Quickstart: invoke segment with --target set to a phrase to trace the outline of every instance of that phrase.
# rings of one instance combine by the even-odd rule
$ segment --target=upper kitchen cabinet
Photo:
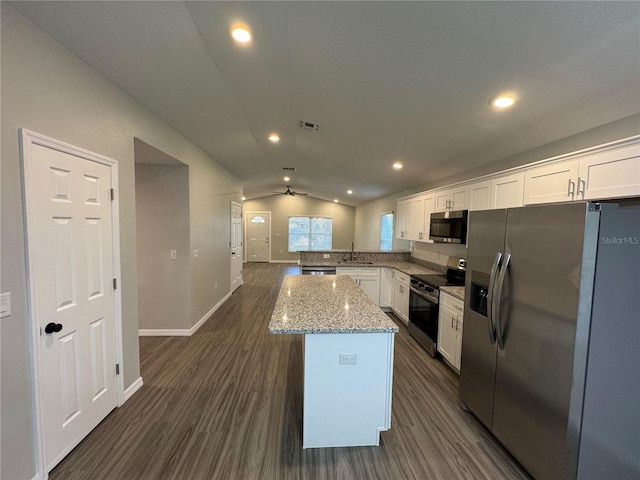
[[[519,207],[523,205],[524,171],[512,174],[499,176],[491,180],[491,208],[497,209]]]
[[[434,194],[423,194],[398,201],[397,208],[397,220],[396,237],[407,240],[428,241],[428,229],[431,212],[433,212],[434,198]]]
[[[435,191],[435,212],[442,212],[456,210],[464,210],[468,208],[468,185],[463,185],[443,190]]]
[[[531,204],[581,200],[591,200],[640,196],[640,145],[636,139],[597,149],[584,154],[577,154],[568,159],[527,169],[525,175],[524,204]]]
[[[640,143],[612,150],[586,156],[580,159],[576,193],[577,199],[586,200],[636,196],[640,195]]]
[[[468,187],[468,210],[482,210],[500,208],[509,208],[522,206],[523,198],[523,194],[524,176],[523,172],[513,174],[498,176],[492,179],[474,183]]]
[[[525,172],[524,189],[524,204],[531,204],[570,201],[575,199],[579,164],[579,160],[569,160],[548,165],[544,165],[536,168],[529,169]]]

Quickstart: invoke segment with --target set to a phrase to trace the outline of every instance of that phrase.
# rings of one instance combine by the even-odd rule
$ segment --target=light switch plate
[[[0,295],[0,318],[3,318],[11,315],[11,300],[10,293],[3,293],[1,294]]]
[[[328,259],[330,258],[330,254],[325,254],[327,253],[323,254],[323,259]]]
[[[177,250],[170,250],[170,259],[174,260],[177,259]]]

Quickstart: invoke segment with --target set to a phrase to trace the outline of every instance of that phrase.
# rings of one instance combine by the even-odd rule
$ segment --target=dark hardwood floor
[[[298,269],[278,264],[247,264],[244,271],[245,284],[191,337],[144,337],[140,338],[141,366],[144,385],[124,406],[114,411],[73,451],[50,474],[51,480],[146,479],[318,479],[393,479],[524,479],[529,478],[474,417],[459,408],[457,398],[458,377],[442,362],[430,358],[409,335],[402,321],[396,339],[391,430],[382,433],[380,447],[302,449],[302,335],[269,335],[267,327],[282,276]]]

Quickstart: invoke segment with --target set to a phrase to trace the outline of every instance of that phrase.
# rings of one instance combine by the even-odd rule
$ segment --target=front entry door
[[[43,463],[48,472],[85,437],[118,403],[116,369],[117,354],[116,335],[116,316],[114,286],[114,259],[111,176],[110,166],[39,144],[24,142],[25,200],[27,215],[29,278],[37,364],[35,369]]]
[[[270,224],[270,212],[255,212],[247,214],[247,222],[246,226],[247,232],[247,261],[252,262],[269,262],[269,246]]]
[[[239,203],[232,202],[231,207],[231,244],[231,292],[235,291],[243,282],[243,274],[242,235],[242,207]]]

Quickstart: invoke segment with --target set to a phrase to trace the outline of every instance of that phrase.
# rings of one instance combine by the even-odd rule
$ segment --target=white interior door
[[[242,273],[243,275],[242,234],[242,207],[239,203],[232,202],[231,207],[231,293],[243,283]]]
[[[118,401],[116,319],[114,284],[114,254],[112,212],[111,170],[109,166],[41,145],[25,143],[24,165],[27,218],[29,276],[36,364],[36,401],[38,405],[38,422],[42,460],[48,472],[67,454],[116,406]]]
[[[269,247],[270,225],[270,212],[250,212],[246,214],[247,222],[246,221],[247,238],[247,262],[269,262]]]

